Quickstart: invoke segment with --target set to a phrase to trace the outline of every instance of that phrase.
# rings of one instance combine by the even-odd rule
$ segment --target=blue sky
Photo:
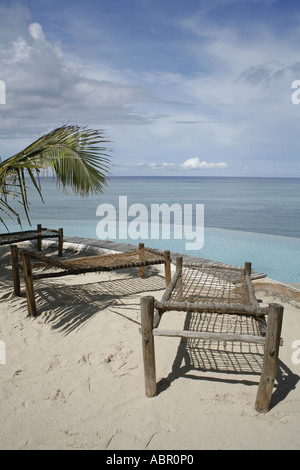
[[[104,129],[113,151],[113,175],[276,176],[300,177],[300,105],[293,103],[291,97],[298,89],[292,89],[292,82],[300,79],[300,2],[296,0],[100,0],[72,1],[26,0],[19,2],[0,0],[0,80],[6,84],[5,103],[0,99],[0,153],[3,159],[17,152],[47,131],[66,123]]]

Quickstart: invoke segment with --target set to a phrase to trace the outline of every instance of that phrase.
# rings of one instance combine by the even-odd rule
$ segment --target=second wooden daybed
[[[137,251],[126,253],[122,253],[104,254],[71,259],[58,259],[38,253],[26,250],[20,250],[13,244],[11,248],[12,252],[12,263],[13,273],[14,291],[17,296],[21,296],[20,279],[20,269],[22,269],[24,276],[28,309],[29,316],[36,316],[37,312],[33,281],[38,279],[56,277],[93,272],[109,271],[121,269],[140,267],[140,277],[145,277],[145,267],[150,265],[165,264],[165,275],[166,285],[168,285],[171,279],[170,262],[170,251],[161,252],[157,250],[144,247],[144,243],[140,243]],[[57,268],[49,272],[33,272],[33,265],[32,260],[36,261],[39,267]],[[18,263],[20,254],[22,257],[23,264]]]

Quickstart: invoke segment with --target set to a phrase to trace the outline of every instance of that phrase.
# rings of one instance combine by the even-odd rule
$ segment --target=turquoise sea
[[[148,246],[184,253],[237,265],[243,265],[245,261],[251,261],[254,269],[265,273],[271,278],[285,282],[300,282],[300,178],[178,177],[112,177],[103,195],[96,197],[81,198],[70,193],[61,193],[52,178],[41,178],[44,200],[43,204],[34,188],[30,190],[29,197],[31,204],[30,212],[32,225],[40,223],[49,228],[63,227],[65,235],[92,238],[97,238],[97,224],[104,218],[96,215],[98,205],[107,204],[116,211],[116,240],[136,244],[141,240]],[[145,210],[126,217],[129,224],[138,216],[142,223],[150,225],[151,206],[155,204],[179,204],[184,213],[184,204],[191,204],[193,216],[191,230],[195,229],[196,218],[195,213],[196,204],[204,206],[204,244],[200,250],[186,250],[186,239],[176,239],[171,229],[171,239],[163,239],[161,223],[141,239],[119,238],[118,229],[118,221],[124,218],[124,213],[119,214],[119,196],[126,196],[128,208],[139,203]],[[19,230],[17,223],[9,223],[9,230],[14,231]],[[111,211],[109,220],[106,214],[106,221],[114,219]],[[29,229],[28,225],[24,223],[23,229]],[[136,210],[139,206],[133,206]]]

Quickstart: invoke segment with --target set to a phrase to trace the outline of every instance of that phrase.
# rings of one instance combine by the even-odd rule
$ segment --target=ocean
[[[240,266],[246,261],[251,261],[254,270],[259,271],[278,281],[300,283],[300,178],[250,178],[228,177],[111,177],[103,195],[84,198],[68,193],[60,192],[52,178],[41,178],[44,203],[42,203],[35,189],[31,188],[29,192],[31,222],[33,227],[39,223],[50,228],[63,227],[65,235],[89,238],[98,238],[100,225],[103,235],[114,241],[136,244],[142,241],[146,246],[178,252]],[[171,211],[171,229],[170,236],[163,231],[165,221],[162,217],[157,225],[153,222],[151,209],[165,203],[169,208],[174,207],[182,211],[182,222],[187,224],[180,237],[176,218]],[[196,207],[203,209],[204,224],[202,230],[198,230],[200,240],[200,231],[203,244],[194,244],[193,249],[187,249],[188,237],[197,232],[197,224],[201,219],[197,217]],[[119,211],[120,201],[126,201],[128,212]],[[20,230],[16,223],[8,223],[10,231]],[[184,214],[189,207],[189,216],[185,221]],[[24,230],[29,228],[24,216]],[[119,234],[119,222],[124,222]],[[126,234],[126,218],[128,230]],[[104,234],[105,222],[107,230]]]

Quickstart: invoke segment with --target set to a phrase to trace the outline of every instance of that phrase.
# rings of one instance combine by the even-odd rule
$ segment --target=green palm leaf
[[[42,193],[39,176],[42,171],[48,169],[52,170],[61,189],[71,188],[73,192],[82,196],[90,194],[102,194],[108,181],[110,158],[107,148],[102,145],[108,142],[101,131],[82,128],[75,126],[62,126],[42,136],[22,151],[0,163],[0,211],[12,218],[16,218],[21,226],[21,220],[19,215],[9,202],[10,199],[21,203],[29,223],[29,204],[27,193],[26,175],[28,177],[42,198]],[[0,213],[0,222],[5,223]]]

